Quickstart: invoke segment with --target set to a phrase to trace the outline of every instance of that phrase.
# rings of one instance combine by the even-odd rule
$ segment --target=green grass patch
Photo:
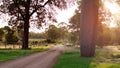
[[[89,67],[92,60],[92,58],[86,58],[80,57],[79,53],[80,54],[79,52],[66,52],[64,53],[60,56],[58,61],[56,65],[55,64],[54,68],[88,68]]]
[[[115,59],[111,56],[111,53],[105,52],[101,54],[102,53],[98,51],[96,54],[97,55],[93,58],[88,58],[80,57],[80,53],[78,49],[72,49],[74,50],[68,49],[72,51],[66,51],[59,57],[58,61],[53,68],[120,68],[120,63],[108,62],[102,62],[101,64],[100,60],[104,60],[104,61],[108,59],[113,59],[111,58]]]
[[[0,49],[0,62],[6,61],[17,58],[22,56],[26,56],[31,54],[43,51],[48,50],[48,48],[35,48],[33,49],[26,50],[16,49]]]
[[[120,68],[120,63],[102,63],[98,64],[90,64],[92,65],[88,68]]]

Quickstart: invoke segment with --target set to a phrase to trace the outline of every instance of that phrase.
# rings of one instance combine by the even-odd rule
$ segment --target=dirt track
[[[9,61],[2,63],[0,63],[0,68],[52,68],[52,67],[55,63],[58,57],[61,53],[61,52],[64,48],[61,44],[60,46],[54,47],[51,49],[47,51],[39,53],[33,54],[29,56],[24,57]]]

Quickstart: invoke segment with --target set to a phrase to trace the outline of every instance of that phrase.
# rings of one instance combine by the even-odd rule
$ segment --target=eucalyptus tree
[[[60,32],[58,28],[54,25],[50,25],[48,29],[47,31],[46,29],[47,39],[48,39],[52,41],[54,41],[58,40],[60,36]]]
[[[95,38],[97,30],[96,32],[96,30],[98,19],[98,14],[99,0],[82,0],[81,3],[81,7],[80,22],[80,44],[81,56],[86,57],[93,57],[95,53]]]
[[[49,20],[56,22],[55,15],[54,11],[55,12],[56,11],[55,8],[64,9],[68,7],[70,4],[74,3],[74,0],[2,0],[3,5],[2,3],[1,8],[1,12],[8,13],[11,17],[10,22],[9,20],[9,25],[14,26],[12,27],[17,26],[22,22],[24,22],[24,25],[23,30],[24,28],[23,37],[23,42],[22,47],[23,49],[27,49],[28,47],[28,42],[29,28],[31,23],[37,26],[38,27],[40,27]],[[69,1],[69,5],[68,4]]]

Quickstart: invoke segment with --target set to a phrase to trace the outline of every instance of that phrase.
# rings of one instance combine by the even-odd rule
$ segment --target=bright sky
[[[116,27],[117,26],[116,22],[119,21],[120,21],[120,7],[116,2],[116,0],[102,0],[103,2],[103,4],[105,8],[105,10],[110,12],[111,13],[111,17],[109,17],[110,19],[110,21],[106,21],[104,22],[109,23],[109,27]],[[55,25],[56,25],[61,22],[64,22],[68,24],[69,20],[74,14],[74,12],[77,7],[77,5],[75,5],[71,7],[66,10],[60,11],[61,10],[57,10],[58,14],[56,17],[58,22],[59,23],[55,23]],[[0,15],[0,27],[5,27],[3,26],[7,25],[7,21],[9,20],[9,16],[4,14],[3,13],[2,18]],[[30,31],[37,32],[42,32],[46,30],[44,29],[48,27],[44,27],[43,29],[38,29],[34,27],[32,27],[31,26]]]
[[[3,27],[8,25],[8,23],[7,23],[9,19],[9,15],[7,14],[2,14],[0,17],[0,27]]]
[[[61,22],[64,22],[68,24],[69,20],[74,14],[75,10],[77,7],[76,3],[74,6],[72,6],[66,10],[62,10],[61,12],[61,10],[57,10],[58,15],[56,16],[58,23],[55,23],[55,25],[56,25]],[[7,23],[9,19],[9,16],[6,14],[2,14],[2,16],[0,16],[0,27],[4,27],[5,26],[9,24]],[[37,32],[42,32],[46,30],[44,29],[48,27],[41,28],[43,29],[38,29],[34,27],[32,27],[31,26],[30,31]]]
[[[61,10],[57,10],[58,15],[56,16],[58,23],[53,23],[56,25],[57,25],[62,22],[64,22],[68,24],[69,20],[74,14],[75,11],[77,7],[77,5],[75,5],[71,7],[66,10],[62,10],[61,12]],[[42,32],[45,31],[45,30],[47,27],[48,26],[44,27],[41,29],[34,28],[30,28],[30,31],[38,32]]]
[[[106,23],[109,23],[109,27],[114,28],[112,27],[117,27],[118,20],[119,22],[120,20],[120,5],[116,3],[116,0],[102,0],[105,8],[107,12],[108,10],[111,14],[111,17],[109,17],[110,19],[110,21],[106,21]]]

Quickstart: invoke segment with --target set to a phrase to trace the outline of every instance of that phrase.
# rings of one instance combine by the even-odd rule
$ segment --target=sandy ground
[[[13,60],[1,63],[0,64],[0,68],[52,68],[54,64],[55,64],[58,57],[64,49],[64,46],[60,45],[59,46],[53,47],[49,50],[44,52],[34,54],[24,57],[23,57]]]

